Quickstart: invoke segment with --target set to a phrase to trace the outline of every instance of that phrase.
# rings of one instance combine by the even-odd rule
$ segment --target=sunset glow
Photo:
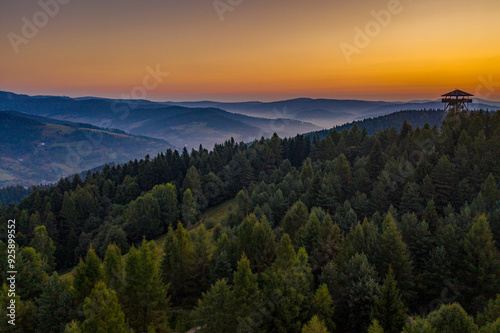
[[[346,0],[290,1],[247,0],[223,13],[222,21],[211,0],[167,1],[148,0],[142,1],[127,0],[118,2],[91,0],[60,1],[58,10],[27,43],[18,44],[16,54],[11,32],[22,38],[23,16],[33,23],[33,16],[42,9],[40,3],[8,0],[1,3],[0,28],[2,32],[0,71],[0,90],[31,94],[120,97],[142,83],[147,67],[158,67],[169,74],[155,89],[151,89],[145,98],[155,100],[273,100],[298,97],[391,100],[436,99],[443,93],[459,88],[492,100],[500,100],[500,2],[496,0],[401,0],[400,4],[385,0],[350,1]],[[363,31],[376,20],[372,12],[386,11],[392,6],[398,6],[398,12],[379,25],[379,31],[368,31],[373,35],[362,48],[356,45],[356,27]],[[341,47],[343,42],[359,50],[347,59]]]

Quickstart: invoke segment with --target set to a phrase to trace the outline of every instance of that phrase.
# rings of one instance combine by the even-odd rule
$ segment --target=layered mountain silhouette
[[[56,182],[62,177],[88,170],[110,162],[121,163],[143,157],[148,154],[155,155],[172,147],[169,143],[164,140],[131,135],[119,130],[112,130],[101,128],[91,125],[58,120],[16,112],[10,112],[0,111],[0,188],[13,185],[20,185],[27,186],[31,185]]]

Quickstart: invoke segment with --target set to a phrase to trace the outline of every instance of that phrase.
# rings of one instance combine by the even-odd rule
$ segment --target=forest
[[[2,281],[7,281],[7,220],[16,220],[17,312],[16,327],[0,321],[1,332],[304,332],[435,333],[446,332],[500,332],[500,112],[472,111],[448,115],[440,125],[411,126],[406,120],[397,127],[392,124],[370,133],[357,125],[329,132],[326,136],[304,135],[282,139],[277,135],[247,143],[229,140],[208,150],[200,145],[199,149],[166,152],[87,174],[84,181],[79,175],[63,179],[50,188],[33,188],[31,194],[16,205],[0,206],[0,272]],[[2,318],[8,302],[8,288],[4,282],[0,297]],[[220,215],[209,216],[205,213],[216,207],[226,207]]]

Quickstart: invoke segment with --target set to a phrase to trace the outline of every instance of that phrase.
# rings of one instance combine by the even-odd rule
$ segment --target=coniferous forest
[[[301,135],[285,139],[275,136],[248,144],[229,141],[209,149],[171,151],[120,165],[110,166],[82,177],[65,178],[50,188],[33,188],[31,194],[17,205],[1,206],[0,219],[16,221],[17,310],[16,327],[1,321],[0,332],[256,332],[385,332],[389,333],[500,332],[500,112],[471,111],[447,116],[439,126],[412,127],[406,120],[400,127],[383,128],[372,134],[357,125],[322,136]],[[1,280],[7,281],[7,224],[0,224]],[[8,303],[8,286],[4,283],[0,296],[2,318]]]

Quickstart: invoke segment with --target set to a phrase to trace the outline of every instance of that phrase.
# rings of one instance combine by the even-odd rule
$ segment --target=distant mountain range
[[[59,180],[61,176],[67,176],[100,166],[110,162],[122,163],[138,158],[143,158],[148,154],[154,155],[171,147],[169,143],[163,140],[131,135],[119,130],[108,130],[91,125],[58,120],[16,112],[10,112],[0,111],[0,188],[13,185],[20,185],[27,186],[55,182]]]
[[[310,122],[318,126],[325,128],[329,128],[355,120],[359,120],[370,117],[374,117],[404,110],[419,110],[444,109],[440,99],[433,101],[426,100],[422,101],[396,102],[352,100],[318,99],[301,98],[289,100],[273,102],[255,102],[233,103],[225,103],[205,101],[201,102],[185,102],[181,103],[171,102],[162,103],[168,105],[176,105],[188,107],[211,107],[223,109],[227,111],[256,117],[275,118],[279,117]],[[496,110],[500,109],[500,102],[493,102],[481,99],[474,99],[474,103],[471,108],[480,109]]]
[[[11,110],[68,121],[86,123],[107,128],[116,128],[135,135],[142,135],[166,140],[176,148],[197,148],[201,144],[209,149],[216,143],[220,143],[232,137],[237,141],[249,142],[262,136],[270,136],[275,132],[282,137],[294,136],[299,133],[304,133],[331,128],[335,126],[371,117],[375,117],[403,110],[416,110],[443,109],[440,100],[432,101],[389,102],[379,101],[316,99],[303,98],[273,102],[244,102],[228,103],[208,101],[190,102],[153,102],[145,100],[119,100],[91,97],[74,98],[51,96],[29,96],[0,91],[0,110]],[[476,99],[473,107],[494,110],[500,109],[500,103]]]
[[[123,101],[91,97],[74,99],[66,97],[34,96],[21,95],[4,92],[0,92],[0,110],[13,110],[30,114],[75,122],[86,123],[107,128],[116,128],[135,135],[142,135],[166,140],[177,148],[197,148],[201,144],[206,147],[210,148],[216,143],[220,143],[233,137],[237,141],[248,142],[263,136],[271,136],[275,131],[282,137],[293,136],[297,134],[321,129],[321,127],[303,121],[287,119],[269,119],[233,113],[214,107],[188,107],[158,103],[142,100],[135,100]]]

